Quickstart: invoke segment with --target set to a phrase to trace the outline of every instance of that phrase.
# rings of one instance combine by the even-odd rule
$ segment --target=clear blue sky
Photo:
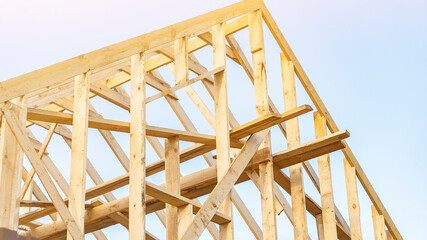
[[[427,234],[427,200],[427,137],[427,2],[422,0],[396,1],[339,1],[335,0],[319,1],[310,0],[292,1],[266,0],[266,4],[339,127],[351,131],[349,143],[370,180],[405,239],[419,239]],[[51,0],[29,1],[0,1],[0,81],[4,80],[177,22],[235,2],[222,0],[205,2],[192,0],[169,1],[82,1],[57,1]],[[252,100],[241,101],[251,89],[246,79],[238,80],[241,73],[229,74],[229,86],[230,104],[240,123],[252,120],[254,113],[245,109]],[[266,36],[269,89],[273,99],[283,112],[283,106],[280,85],[279,51],[271,37]],[[88,154],[95,165],[102,167],[107,160],[112,167],[101,174],[105,180],[123,173],[111,153],[103,150],[107,148],[95,131],[88,137],[101,140]],[[336,204],[347,219],[347,210],[342,161],[342,154],[334,152],[331,156]],[[362,213],[363,234],[365,239],[373,239],[369,200],[359,184],[359,191]],[[249,206],[259,215],[259,196],[248,183],[237,188]],[[301,119],[302,138],[303,142],[314,138],[311,113]],[[55,162],[69,161],[69,151],[64,144],[48,149]],[[150,124],[182,128],[177,122],[173,123],[158,112],[149,117]],[[292,235],[291,227],[283,215],[278,217],[280,239],[290,239]],[[235,211],[236,221],[236,239],[252,238],[248,230]],[[212,128],[201,119],[196,125],[200,132],[212,133]],[[272,133],[279,141],[273,146],[276,152],[284,148],[284,142],[277,133]],[[312,104],[299,86],[299,104]],[[119,226],[105,232],[117,236],[127,236]],[[315,199],[320,200],[310,182],[306,181],[307,190]],[[128,151],[127,135],[115,135],[123,142],[122,147]],[[118,110],[117,114],[106,113],[109,118],[124,118],[125,113]],[[242,48],[248,49],[244,32],[236,36],[242,41]],[[148,148],[147,155],[151,162],[156,160],[154,152]],[[65,163],[60,167],[67,179],[69,170]],[[190,165],[183,165],[183,173],[194,171]],[[184,93],[180,92],[183,103],[189,102]],[[316,234],[315,228],[310,227],[310,235],[314,238]],[[171,83],[171,75],[162,70],[167,78]],[[94,104],[99,107],[103,101],[94,100]],[[43,136],[44,131],[35,129],[39,136]],[[163,229],[148,226],[154,232]],[[158,177],[151,180],[160,183],[162,179]],[[208,59],[200,59],[210,67]],[[117,192],[118,197],[124,194],[123,190]],[[309,215],[309,223],[313,224],[313,218]],[[198,112],[193,106],[188,111]]]

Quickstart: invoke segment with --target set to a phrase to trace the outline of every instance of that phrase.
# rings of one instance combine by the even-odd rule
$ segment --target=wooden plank
[[[318,163],[319,181],[321,198],[322,208],[322,223],[324,230],[324,240],[336,240],[337,236],[335,218],[333,193],[331,171],[329,155],[327,154],[318,157]],[[314,119],[315,133],[316,139],[327,136],[326,122],[324,117],[318,112],[314,112]]]
[[[289,167],[293,165],[334,151],[342,149],[345,147],[342,140],[350,136],[349,132],[345,130],[339,132],[302,144],[301,144],[296,147],[282,151],[278,153],[273,154],[273,161],[278,167],[282,168]]]
[[[146,135],[151,136],[165,138],[173,136],[178,135],[182,141],[186,141],[207,144],[211,145],[215,145],[215,136],[204,134],[178,130],[146,125]],[[73,114],[51,111],[47,110],[28,108],[28,115],[27,119],[33,121],[40,121],[51,122],[68,125],[72,123]],[[88,126],[91,128],[129,133],[130,131],[130,124],[127,122],[113,120],[90,116],[89,119]],[[243,146],[243,143],[237,140],[231,142],[233,147],[239,148]]]
[[[308,238],[307,227],[304,187],[302,171],[302,163],[290,166],[291,191],[294,222],[294,238],[297,240],[305,240]],[[294,74],[294,67],[292,62],[286,60],[285,56],[281,54],[282,77],[283,85],[285,109],[287,112],[297,106],[296,97],[296,92]],[[287,137],[287,142],[288,148],[293,148],[299,145],[300,141],[298,119],[294,118],[285,122],[286,123]]]
[[[220,23],[212,27],[213,64],[214,68],[224,67],[223,71],[214,74],[214,90],[215,112],[215,125],[216,141],[217,163],[217,176],[219,180],[226,174],[231,164],[230,155],[230,138],[228,122],[229,122],[228,115],[228,103],[227,84],[226,67],[225,28],[225,23]],[[219,226],[220,236],[220,240],[230,240],[234,239],[234,231],[233,222]],[[232,217],[233,211],[230,195],[227,191],[226,195],[219,208],[219,212]]]
[[[165,140],[165,174],[166,182],[165,180],[166,189],[177,194],[180,194],[180,173],[179,150],[179,140],[177,136],[171,137]],[[166,240],[178,240],[178,208],[170,204],[166,204]]]
[[[185,232],[181,239],[191,240],[192,239],[198,239],[214,215],[220,204],[226,197],[250,160],[253,156],[260,145],[269,132],[269,128],[268,130],[264,130],[251,136],[242,149],[236,158],[231,164],[229,168],[215,187],[199,211],[193,219],[190,225]]]
[[[384,218],[377,210],[373,204],[371,207],[372,212],[372,216],[374,232],[375,240],[387,240],[387,236],[385,228],[385,223]]]
[[[64,203],[60,195],[49,176],[40,159],[34,149],[31,145],[29,140],[25,133],[24,127],[20,125],[15,113],[7,108],[11,108],[11,104],[7,104],[2,108],[3,115],[6,119],[7,123],[10,127],[18,142],[22,149],[33,166],[40,179],[48,194],[55,206],[59,214],[62,219],[66,224],[67,229],[72,235],[75,240],[79,239],[83,240],[84,238],[76,222]]]
[[[355,240],[362,240],[362,235],[360,217],[360,208],[357,189],[357,184],[356,173],[355,168],[350,165],[346,158],[343,159],[344,163],[345,179],[347,195],[347,201],[349,217],[350,225],[351,238]]]
[[[292,61],[295,66],[295,72],[316,108],[319,111],[325,116],[329,130],[333,133],[339,131],[339,129],[311,82],[289,45],[264,3],[260,1],[260,8],[262,11],[264,20],[282,51],[286,56],[286,59]],[[370,182],[347,143],[343,143],[347,146],[342,151],[352,166],[354,166],[359,180],[373,203],[376,207],[384,216],[387,227],[394,238],[398,240],[404,240],[397,228]]]
[[[308,105],[303,105],[293,109],[282,114],[272,113],[266,114],[268,115],[261,116],[254,120],[244,124],[230,130],[230,137],[238,139],[248,136],[253,133],[258,131],[281,123],[292,118],[299,116],[308,112],[313,109]]]
[[[145,239],[145,217],[146,213],[145,198],[145,183],[146,185],[145,177],[146,173],[145,162],[145,138],[146,134],[145,91],[145,75],[144,56],[138,53],[131,57],[131,98],[130,113],[131,117],[130,126],[130,163],[129,202],[129,240],[136,240]]]
[[[20,198],[21,174],[23,155],[22,151],[19,147],[17,140],[14,137],[10,126],[6,122],[5,116],[1,118],[0,154],[0,187],[1,191],[0,198],[0,227],[14,230],[18,230],[19,202]],[[19,116],[18,118],[19,124],[25,123],[26,113],[26,98],[20,97],[13,100],[14,103],[18,104],[18,108],[10,109],[13,111]]]
[[[20,203],[21,207],[39,207],[41,208],[54,207],[53,203],[49,201],[41,201],[25,200],[21,200]],[[90,204],[84,204],[84,207],[87,208],[93,208],[94,206]],[[69,204],[69,202],[66,202],[66,204]]]
[[[86,168],[87,164],[86,157],[87,153],[89,106],[89,74],[83,74],[75,77],[74,98],[73,128],[72,135],[71,162],[70,184],[69,199],[69,209],[71,214],[75,220],[80,230],[82,235],[84,235],[84,211],[86,183]],[[67,239],[72,240],[73,238],[69,231],[67,234]]]
[[[261,117],[267,115],[269,112],[268,96],[266,70],[264,43],[264,38],[262,17],[262,13],[258,10],[249,14],[249,28],[250,50],[251,51],[253,60],[255,97],[256,117]],[[260,162],[259,166],[260,184],[262,217],[263,231],[263,239],[277,239],[276,214],[275,215],[274,202],[275,199],[273,186],[274,184],[271,142],[271,136],[267,135],[260,147],[254,158],[256,161]]]

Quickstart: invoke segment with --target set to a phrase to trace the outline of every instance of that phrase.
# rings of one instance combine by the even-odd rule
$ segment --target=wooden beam
[[[377,210],[373,204],[371,207],[372,212],[372,216],[374,232],[375,240],[387,240],[387,236],[385,227],[385,223],[384,218]]]
[[[188,240],[198,239],[214,215],[220,204],[225,198],[243,171],[270,130],[266,129],[251,136],[237,157],[231,164],[229,168],[215,187],[199,211],[194,218],[182,237],[180,238]]]
[[[332,184],[331,171],[329,155],[327,154],[318,157],[318,163],[319,181],[321,198],[322,210],[322,223],[324,230],[324,240],[337,240],[337,235],[335,219],[334,204]],[[315,133],[316,139],[327,136],[326,122],[324,117],[318,112],[314,112],[314,119]]]
[[[196,133],[153,126],[146,126],[146,135],[151,136],[165,138],[178,135],[181,141],[186,141],[207,144],[211,145],[215,145],[215,136],[204,134]],[[39,121],[52,122],[62,124],[71,124],[72,122],[73,114],[38,109],[28,108],[28,114],[27,119],[33,121]],[[88,124],[89,127],[104,130],[116,131],[120,132],[129,133],[130,131],[130,124],[127,122],[113,120],[90,116]],[[232,146],[239,148],[243,146],[243,143],[237,140],[232,141]]]
[[[311,111],[313,109],[308,105],[303,105],[293,109],[282,114],[272,113],[267,114],[247,123],[241,125],[230,130],[230,137],[232,138],[239,139],[248,136],[253,133],[269,127],[271,127],[286,121],[287,120],[294,118],[303,114]]]
[[[308,238],[306,213],[304,191],[304,187],[302,171],[302,164],[300,163],[291,166],[289,170],[290,171],[291,185],[292,205],[294,221],[294,236],[295,240],[305,240]],[[294,67],[292,62],[286,60],[285,56],[281,54],[282,77],[283,85],[285,109],[287,112],[297,106],[296,92],[294,74]],[[300,143],[298,119],[294,118],[285,122],[286,123],[287,137],[287,142],[288,148],[296,148]]]
[[[144,67],[145,57],[138,53],[131,57],[131,98],[130,113],[131,117],[130,126],[130,163],[129,202],[129,240],[136,240],[145,239],[145,217],[146,213],[145,198],[146,191],[145,188],[146,181],[145,180],[146,171],[145,166],[145,137],[146,133],[145,92],[145,65]]]
[[[23,159],[23,154],[16,139],[13,135],[11,128],[7,123],[5,117],[2,117],[1,121],[0,146],[0,188],[2,193],[0,195],[0,227],[14,230],[18,230],[19,211],[21,178],[22,174],[21,172]],[[25,124],[26,112],[26,97],[18,97],[12,101],[20,106],[9,110],[14,111],[18,118],[18,124]]]
[[[9,109],[13,106],[10,104],[6,104],[2,109],[3,117],[7,118],[6,119],[7,123],[15,136],[19,144],[29,160],[33,166],[41,181],[52,201],[54,205],[62,219],[66,224],[67,229],[71,234],[75,240],[83,240],[84,238],[75,220],[71,214],[68,210],[54,184],[50,178],[40,159],[31,144],[27,136],[26,137],[24,126],[21,125],[15,113]]]
[[[180,173],[179,150],[179,141],[178,137],[171,137],[165,140],[165,174],[166,182],[165,180],[166,189],[170,191],[180,195]],[[166,204],[166,240],[178,240],[178,208],[170,204]]]
[[[86,167],[88,128],[89,106],[89,74],[83,74],[75,77],[74,98],[73,128],[72,135],[71,162],[70,184],[69,199],[69,209],[71,214],[76,221],[77,224],[82,235],[84,235],[84,211],[86,183]],[[67,234],[67,240],[72,240],[73,238],[69,231]]]
[[[228,109],[227,79],[226,72],[226,55],[225,32],[225,23],[221,23],[213,26],[212,31],[213,61],[214,68],[224,67],[223,71],[214,74],[214,90],[215,112],[215,130],[216,136],[217,168],[217,173],[218,179],[221,179],[226,173],[231,164],[230,155],[230,141]],[[220,232],[220,240],[230,240],[234,239],[234,231],[233,222],[219,226]],[[229,193],[224,193],[226,195],[219,208],[220,212],[231,217],[232,217],[233,213],[231,198]]]
[[[263,2],[259,0],[260,8],[262,11],[264,20],[285,56],[287,60],[292,61],[295,66],[295,72],[316,108],[325,116],[329,130],[333,133],[339,131],[339,129],[314,87],[286,40],[270,13]],[[343,143],[347,146],[342,151],[352,166],[354,166],[359,180],[373,203],[376,207],[384,216],[386,224],[392,235],[396,240],[404,240],[380,199],[356,158],[352,151],[346,142]]]
[[[358,196],[357,185],[356,172],[354,166],[353,168],[345,157],[344,162],[345,179],[347,194],[347,201],[349,217],[350,225],[351,238],[354,240],[362,240],[362,235],[360,217],[360,208]]]
[[[256,114],[257,117],[263,117],[269,113],[267,82],[264,43],[264,38],[262,16],[262,12],[258,10],[249,14],[249,28],[250,50],[252,54],[253,61],[254,75],[255,100]],[[263,222],[263,239],[277,239],[277,235],[276,216],[274,206],[274,202],[275,198],[274,193],[274,186],[273,168],[271,146],[271,137],[269,133],[261,145],[254,158],[259,162],[259,169],[261,192],[262,224]]]
[[[322,214],[319,214],[315,216],[317,229],[318,236],[318,240],[325,240],[324,227],[323,223]]]
[[[277,153],[273,154],[273,161],[275,165],[281,168],[285,168],[322,155],[342,149],[345,147],[342,141],[350,136],[349,132],[345,130],[329,135],[297,146]]]

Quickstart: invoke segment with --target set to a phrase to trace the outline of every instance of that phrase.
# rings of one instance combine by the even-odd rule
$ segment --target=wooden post
[[[335,218],[334,205],[332,185],[331,172],[329,154],[318,157],[318,163],[319,181],[321,198],[322,210],[322,216],[324,231],[324,240],[337,240],[337,235]],[[316,139],[327,136],[326,120],[322,114],[318,112],[314,112],[314,116],[315,134]]]
[[[387,236],[385,228],[385,221],[383,215],[382,215],[379,213],[374,205],[371,206],[372,213],[372,217],[374,230],[375,240],[387,240]]]
[[[8,228],[15,231],[18,229],[19,211],[21,197],[20,192],[21,183],[23,154],[21,149],[18,144],[18,143],[4,117],[2,117],[1,123],[0,156],[0,200],[0,227]],[[19,121],[25,124],[26,118],[26,104],[25,97],[20,97],[11,101],[21,108],[15,112],[19,117]]]
[[[345,176],[347,195],[348,208],[350,225],[351,238],[354,240],[362,240],[362,236],[360,218],[360,211],[358,195],[357,189],[357,185],[356,172],[354,167],[350,165],[349,161],[344,157],[344,164]]]
[[[256,116],[259,117],[269,114],[267,83],[265,64],[265,57],[262,15],[261,11],[258,10],[253,12],[249,16],[249,25],[250,49],[253,57],[254,79]],[[274,200],[274,190],[273,186],[274,182],[272,157],[271,148],[271,137],[269,132],[264,142],[261,145],[255,157],[258,161],[262,161],[259,165],[259,170],[261,190],[262,221],[263,225],[263,239],[277,239],[276,218]]]
[[[294,220],[294,238],[297,240],[307,240],[308,238],[307,228],[306,211],[304,188],[302,170],[302,164],[300,163],[291,166],[289,170],[290,172],[291,191],[293,216]],[[285,112],[297,107],[295,82],[294,75],[294,67],[292,62],[287,60],[286,56],[281,52],[282,77],[284,92],[284,98]],[[287,145],[289,149],[296,147],[300,144],[298,118],[294,118],[285,122],[287,133]]]
[[[166,189],[172,192],[176,193],[180,195],[180,172],[179,149],[179,140],[177,136],[173,136],[165,140],[165,167]],[[178,207],[168,204],[166,204],[166,240],[178,240]]]
[[[175,69],[174,67],[175,85],[188,81],[189,77],[188,56],[188,40],[186,36],[185,36],[175,40],[174,45]],[[193,214],[192,209],[192,205],[189,204],[179,208],[177,213],[178,223],[178,237],[180,238],[184,233],[186,229],[191,222]],[[178,176],[180,176],[179,168],[178,170]]]
[[[145,109],[145,69],[144,65],[145,59],[141,54],[136,54],[131,57],[131,88],[130,121],[130,171],[129,194],[129,240],[145,240],[145,200],[146,202],[145,181],[146,170],[145,163],[145,135],[146,130]]]
[[[88,124],[89,102],[89,79],[88,74],[83,74],[75,77],[74,92],[74,106],[73,123],[72,136],[71,159],[70,188],[69,193],[69,209],[71,214],[75,220],[77,225],[84,236],[84,222],[85,202],[86,180],[86,169]],[[69,231],[67,234],[67,239],[72,240],[72,236]]]
[[[215,111],[215,125],[217,153],[217,173],[218,179],[221,179],[227,171],[231,163],[230,160],[230,150],[229,127],[228,106],[227,85],[226,70],[224,70],[219,72],[214,75],[214,89]],[[225,23],[221,23],[214,26],[212,31],[213,35],[213,67],[216,68],[221,67],[226,65],[226,55],[225,32]],[[229,240],[234,239],[233,226],[233,222],[220,225],[220,240]],[[232,204],[230,194],[227,194],[219,209],[220,212],[228,216],[232,217]]]
[[[324,227],[323,223],[322,214],[319,214],[315,216],[317,229],[318,236],[318,240],[322,240],[326,239],[323,237],[325,236],[324,233]]]

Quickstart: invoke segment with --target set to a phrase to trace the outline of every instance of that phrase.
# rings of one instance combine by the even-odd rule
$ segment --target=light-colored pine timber
[[[11,229],[16,231],[18,227],[20,197],[21,171],[23,158],[23,154],[6,120],[3,116],[1,122],[0,145],[0,193],[0,218],[0,227]],[[25,125],[26,111],[26,97],[21,97],[11,100],[20,107],[12,109],[10,110],[15,112],[19,118],[19,124],[24,123]]]
[[[214,74],[214,88],[215,110],[215,127],[217,151],[217,171],[218,179],[221,179],[226,173],[231,163],[230,156],[230,138],[228,121],[228,106],[227,83],[226,68],[222,71]],[[221,23],[214,26],[212,30],[213,54],[213,60],[214,68],[224,67],[226,65],[225,34],[225,23]],[[220,240],[230,240],[234,239],[234,231],[232,222],[220,226]],[[230,195],[227,194],[219,209],[220,212],[231,217],[233,215]]]
[[[372,217],[374,232],[375,240],[387,240],[384,217],[378,212],[374,205],[372,205],[371,208],[372,213]]]
[[[318,239],[319,240],[323,240],[325,239],[324,228],[322,216],[322,214],[319,214],[315,216],[317,229]]]
[[[256,117],[263,117],[269,113],[268,96],[267,85],[266,66],[264,46],[264,38],[262,17],[262,13],[259,11],[254,11],[249,16],[249,27],[250,49],[253,59],[254,79],[255,97]],[[271,152],[271,137],[269,134],[261,145],[259,150],[256,154],[254,158],[260,161],[259,167],[259,171],[261,191],[261,205],[262,213],[263,239],[277,239],[276,216],[274,206],[274,191],[273,186],[274,182],[273,173],[273,166]]]
[[[300,163],[289,167],[290,175],[291,187],[292,205],[294,221],[294,240],[306,240],[308,236],[307,229],[307,224],[304,191],[304,187],[302,171],[302,164]],[[296,92],[294,74],[294,67],[292,62],[287,60],[283,54],[280,55],[282,70],[282,75],[284,98],[285,111],[289,111],[297,106],[296,97]],[[297,118],[293,118],[293,119],[286,121],[287,139],[287,144],[288,148],[295,148],[300,144],[299,127]]]
[[[335,218],[333,193],[332,184],[332,180],[330,163],[329,154],[318,157],[318,166],[319,180],[320,190],[322,209],[322,223],[324,230],[324,240],[336,240],[337,236]],[[325,118],[318,112],[314,112],[313,115],[314,117],[315,135],[317,139],[323,137],[327,136],[327,131]]]
[[[347,195],[347,201],[349,217],[350,225],[350,230],[352,239],[357,240],[362,240],[362,235],[360,217],[360,210],[358,194],[357,185],[356,172],[354,167],[350,165],[350,164],[345,157],[343,160],[344,163],[345,179]]]
[[[170,191],[175,193],[180,194],[180,173],[179,150],[179,140],[177,136],[171,137],[165,140],[165,167],[166,189]],[[178,208],[170,204],[166,204],[166,240],[178,240]]]
[[[145,203],[146,199],[145,186],[145,134],[145,128],[146,124],[145,119],[145,68],[144,64],[145,60],[143,55],[139,53],[131,56],[131,82],[130,129],[130,163],[129,200],[129,240],[138,240],[145,239],[145,218],[146,210]]]
[[[88,133],[89,103],[89,74],[83,74],[75,77],[74,98],[73,130],[72,135],[71,162],[70,184],[69,199],[69,206],[70,212],[76,221],[82,235],[84,235],[84,211],[86,184],[86,164]],[[67,239],[72,240],[73,238],[69,231],[67,234]]]

